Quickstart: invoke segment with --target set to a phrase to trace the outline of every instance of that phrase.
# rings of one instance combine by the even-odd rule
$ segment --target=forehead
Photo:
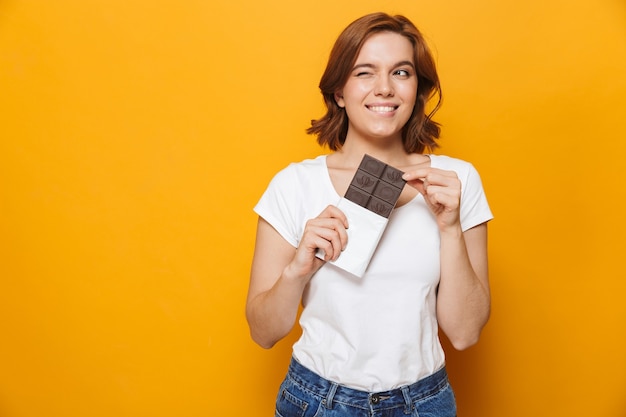
[[[357,63],[361,63],[365,61],[385,61],[390,60],[395,62],[406,61],[413,62],[414,49],[412,43],[403,35],[393,32],[380,32],[372,35],[365,41],[357,57]]]

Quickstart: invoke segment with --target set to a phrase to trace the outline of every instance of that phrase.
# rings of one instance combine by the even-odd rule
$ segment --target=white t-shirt
[[[368,391],[382,391],[410,384],[439,370],[445,363],[444,353],[439,340],[436,313],[436,290],[440,279],[439,234],[435,219],[421,196],[417,195],[414,199],[394,210],[372,259],[363,277],[359,278],[327,262],[312,278],[303,295],[303,309],[300,319],[303,334],[293,347],[294,357],[303,365],[325,378],[345,386]],[[292,164],[276,174],[253,210],[267,221],[294,247],[298,246],[306,221],[315,217],[329,204],[336,205],[341,198],[332,184],[326,163],[326,155]],[[472,165],[461,160],[439,155],[429,155],[432,167],[455,171],[462,183],[461,207],[460,212],[462,229],[467,230],[492,218],[479,175]]]

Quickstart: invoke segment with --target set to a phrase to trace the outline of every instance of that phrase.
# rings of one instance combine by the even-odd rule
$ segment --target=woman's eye
[[[401,69],[395,71],[395,75],[399,76],[400,77],[406,78],[410,76],[410,72],[407,70]]]
[[[356,77],[364,77],[370,75],[370,73],[365,71],[361,71],[363,72],[358,72],[356,73]]]

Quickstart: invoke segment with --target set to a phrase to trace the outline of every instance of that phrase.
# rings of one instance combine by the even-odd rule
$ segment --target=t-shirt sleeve
[[[482,184],[479,174],[473,165],[468,163],[466,172],[462,181],[462,190],[460,216],[462,230],[465,231],[492,219],[493,215],[489,206]]]
[[[295,247],[299,245],[298,226],[298,222],[296,218],[294,199],[297,190],[292,165],[277,173],[270,182],[267,188],[254,208],[255,212],[266,221],[289,243]]]

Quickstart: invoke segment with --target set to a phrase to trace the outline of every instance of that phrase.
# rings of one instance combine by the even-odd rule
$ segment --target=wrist
[[[281,279],[287,284],[291,286],[295,286],[300,287],[302,290],[306,284],[309,280],[312,274],[303,273],[299,268],[295,267],[291,263],[286,266],[281,275]]]
[[[460,224],[457,223],[457,224],[444,227],[440,228],[440,235],[442,239],[446,238],[455,239],[461,238],[463,236],[463,232]]]

